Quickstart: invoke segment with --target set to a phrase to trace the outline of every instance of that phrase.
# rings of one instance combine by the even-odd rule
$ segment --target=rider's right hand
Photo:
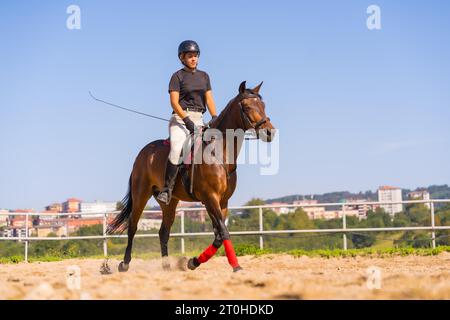
[[[193,134],[195,130],[195,125],[193,121],[188,117],[190,116],[186,116],[186,117],[181,120],[183,120],[185,124],[187,129],[189,130],[190,134]]]

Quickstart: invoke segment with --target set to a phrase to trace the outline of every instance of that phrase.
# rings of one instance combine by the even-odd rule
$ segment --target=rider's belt
[[[188,107],[184,110],[188,111],[201,112],[203,112],[203,108],[199,107]]]

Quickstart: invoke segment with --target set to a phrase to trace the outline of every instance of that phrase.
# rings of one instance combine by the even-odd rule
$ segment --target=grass
[[[345,250],[341,249],[327,250],[314,250],[310,251],[300,250],[293,250],[286,252],[289,254],[298,257],[302,256],[317,257],[329,258],[340,257],[358,257],[356,256],[365,257],[381,257],[404,256],[413,255],[422,256],[426,256],[437,255],[443,252],[450,252],[450,246],[440,246],[434,249],[430,248],[414,248],[410,247],[400,248],[390,248],[376,249],[372,248],[362,249],[353,249]]]
[[[389,239],[376,239],[376,241],[371,247],[371,248],[376,249],[385,249],[392,248],[394,245],[394,240],[396,240],[400,239],[403,234],[403,232],[393,232],[389,234]]]
[[[437,255],[443,252],[450,252],[450,246],[439,246],[435,249],[429,248],[414,248],[410,247],[398,248],[381,248],[347,249],[349,250],[337,249],[305,250],[276,251],[268,249],[260,249],[258,246],[241,244],[235,246],[236,255],[241,256],[248,255],[259,256],[267,254],[288,254],[297,257],[306,256],[310,257],[333,258],[364,257],[386,257],[414,255],[421,256],[428,256]],[[47,256],[29,257],[29,262],[47,262],[60,261],[70,259],[104,259],[104,255],[97,255],[74,257],[55,256],[49,255]],[[150,252],[148,253],[139,253],[133,254],[133,258],[137,258],[146,260],[160,258],[160,252]],[[12,256],[10,257],[0,257],[0,264],[11,264],[23,262],[24,256]],[[201,252],[195,251],[182,254],[177,252],[170,255],[174,257],[189,256],[196,256]],[[121,260],[124,255],[111,255],[107,258]],[[222,247],[218,252],[218,255],[226,255]]]
[[[374,248],[354,249],[342,250],[344,249],[330,249],[308,250],[303,250],[275,251],[268,249],[264,249],[262,250],[255,246],[247,245],[238,245],[235,249],[237,256],[248,255],[256,255],[256,256],[273,253],[273,254],[280,253],[286,253],[298,257],[303,256],[328,258],[337,257],[354,257],[358,256],[365,257],[380,257],[403,256],[411,255],[426,256],[436,255],[445,252],[450,252],[450,246],[439,246],[435,249],[429,248],[414,248],[410,247],[400,248],[384,248],[378,249]]]

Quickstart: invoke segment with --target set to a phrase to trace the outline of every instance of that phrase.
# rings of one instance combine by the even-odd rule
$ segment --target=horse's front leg
[[[239,265],[231,240],[229,232],[224,222],[225,218],[226,217],[222,215],[222,211],[218,200],[212,199],[204,204],[210,217],[211,217],[214,229],[215,238],[213,243],[198,257],[190,259],[188,263],[188,267],[192,270],[196,269],[200,264],[207,261],[215,254],[222,244],[224,244],[225,250],[229,263],[232,267],[234,272],[238,271],[242,269]]]
[[[214,233],[215,237],[213,243],[206,248],[198,257],[191,258],[188,262],[188,268],[192,270],[195,270],[201,264],[206,262],[213,256],[214,256],[217,251],[221,246],[223,242],[223,240],[219,232],[218,226],[217,228],[214,223],[213,221],[213,225]]]

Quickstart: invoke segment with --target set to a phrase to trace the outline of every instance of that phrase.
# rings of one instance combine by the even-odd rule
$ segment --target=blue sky
[[[264,1],[253,2],[229,1],[221,3],[209,1],[158,3],[146,1],[1,1],[0,6],[0,208],[42,208],[47,204],[75,197],[88,201],[99,200],[117,201],[125,195],[129,175],[136,155],[145,144],[168,135],[166,123],[110,108],[92,101],[87,93],[90,89],[99,97],[155,115],[168,117],[171,111],[167,90],[169,78],[180,66],[176,56],[177,45],[184,39],[195,39],[202,49],[199,68],[209,73],[217,106],[220,111],[236,93],[240,82],[246,79],[250,87],[264,80],[261,92],[266,103],[266,110],[274,125],[280,129],[280,169],[277,175],[261,176],[257,165],[243,165],[238,170],[238,187],[229,204],[238,206],[253,197],[270,198],[291,194],[308,194],[347,190],[353,192],[372,190],[385,184],[408,188],[449,183],[450,141],[450,60],[450,4],[446,1]],[[381,8],[381,30],[369,31],[366,26],[367,6],[375,4]],[[81,7],[81,30],[68,30],[66,9],[71,3]]]

